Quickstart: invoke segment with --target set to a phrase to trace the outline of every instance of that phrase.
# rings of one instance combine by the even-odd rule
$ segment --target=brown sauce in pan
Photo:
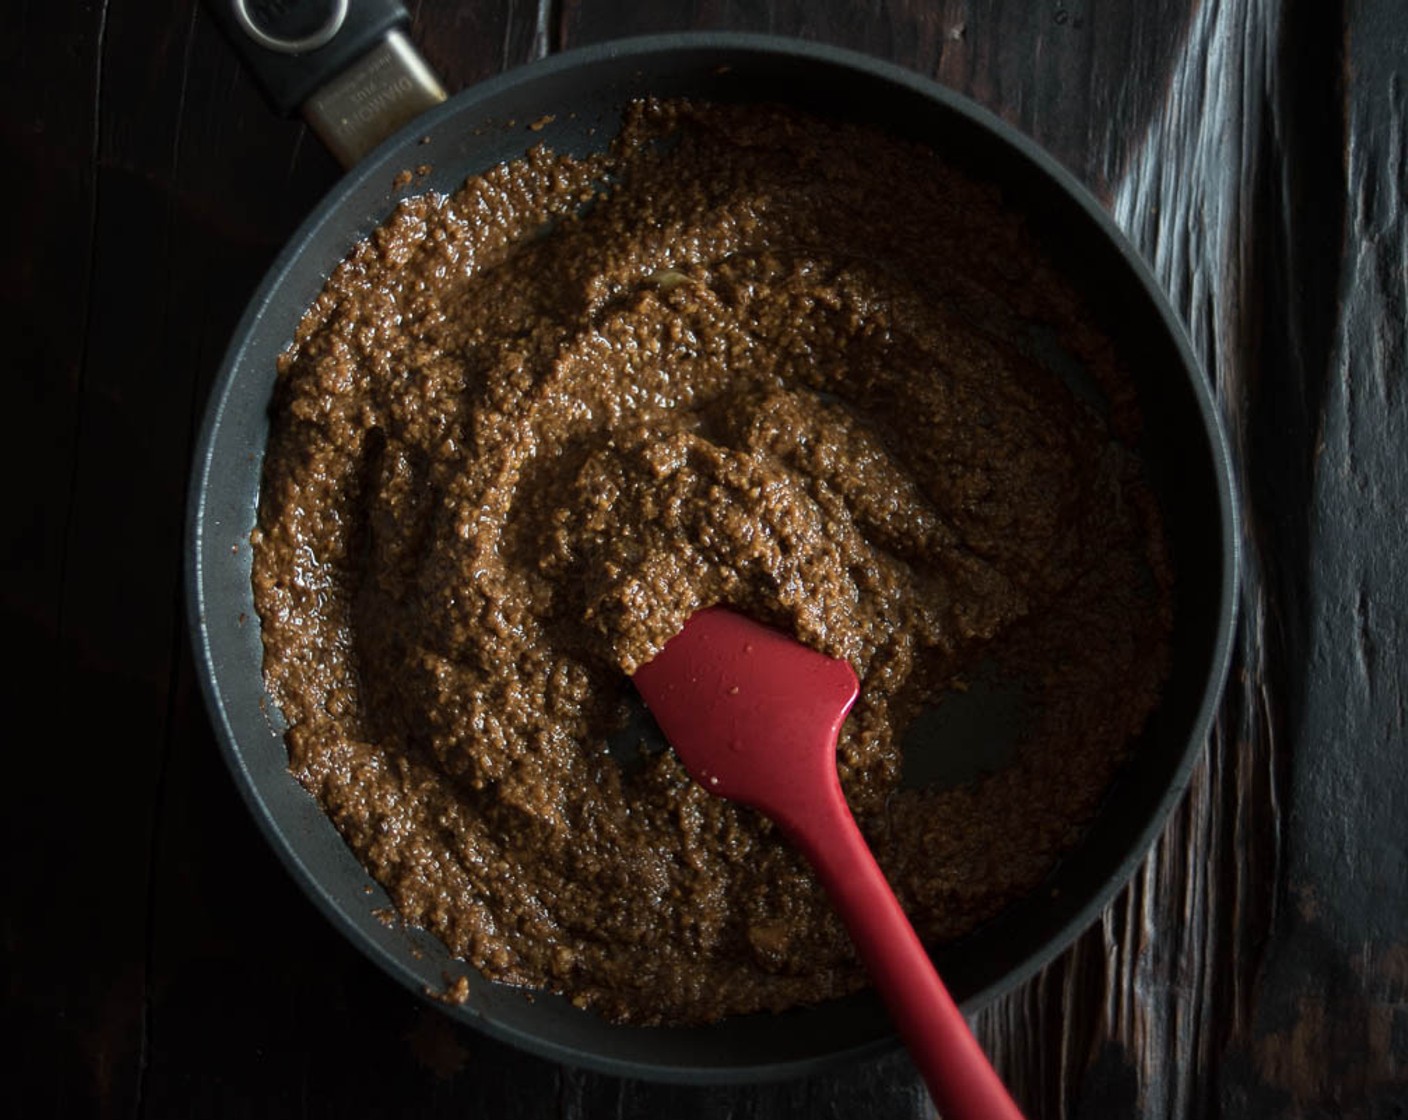
[[[539,148],[445,196],[411,198],[335,271],[282,360],[254,543],[267,684],[288,721],[289,763],[402,913],[494,979],[557,990],[618,1020],[688,1022],[824,999],[864,984],[846,936],[804,865],[763,819],[697,789],[668,750],[626,767],[604,746],[633,696],[628,678],[700,607],[726,602],[854,665],[863,692],[838,746],[844,790],[920,935],[933,943],[961,936],[1037,885],[1078,836],[1155,703],[1167,660],[1170,580],[1156,515],[1131,448],[1138,422],[1114,352],[999,196],[907,142],[777,109],[637,104],[611,153],[578,160]],[[901,734],[917,712],[964,688],[978,668],[1025,688],[1030,716],[1010,765],[956,788],[901,788]],[[1042,330],[1058,340],[1108,399],[1097,409],[1027,355]],[[944,750],[941,732],[913,750]]]

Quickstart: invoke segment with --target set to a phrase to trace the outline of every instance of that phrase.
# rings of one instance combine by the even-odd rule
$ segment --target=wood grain
[[[1242,474],[1247,520],[1239,658],[1214,740],[1183,815],[1206,841],[1163,844],[1174,874],[1137,884],[1155,899],[1153,930],[1181,932],[1171,969],[1141,988],[1151,998],[1113,1032],[1125,1046],[1149,1041],[1189,1078],[1145,1076],[1143,1115],[1385,1115],[1408,1099],[1408,1080],[1389,1039],[1402,1016],[1402,986],[1390,976],[1404,939],[1405,863],[1393,812],[1406,793],[1401,772],[1404,672],[1361,652],[1368,646],[1401,648],[1401,627],[1365,615],[1402,592],[1404,470],[1401,403],[1385,390],[1402,376],[1402,355],[1376,343],[1403,331],[1403,220],[1389,217],[1402,193],[1403,32],[1369,4],[1349,9],[1252,4],[1208,6],[1190,43],[1206,45],[1179,74],[1142,158],[1121,188],[1114,206],[1180,306],[1225,407]]]
[[[1037,139],[1101,194],[1120,175],[1129,151],[1164,98],[1171,69],[1185,34],[1196,0],[1157,0],[1133,5],[1116,0],[1030,3],[1022,0],[899,0],[868,5],[703,0],[677,5],[644,5],[618,0],[565,0],[559,18],[561,44],[566,48],[630,35],[690,30],[732,30],[792,36],[853,49],[906,66],[970,96]]]
[[[1232,678],[1204,759],[1156,850],[1101,922],[1035,980],[979,1016],[978,1031],[1032,1117],[1391,1117],[1408,1115],[1408,657],[1408,464],[1408,226],[1408,16],[1399,0],[1169,0],[1122,2],[696,0],[670,8],[611,0],[420,0],[412,32],[454,88],[551,51],[645,31],[730,27],[828,41],[894,60],[964,91],[1045,143],[1104,199],[1170,292],[1225,409],[1246,515],[1243,605]],[[186,1116],[930,1117],[934,1113],[902,1054],[792,1084],[708,1089],[647,1085],[563,1068],[477,1036],[409,997],[345,945],[278,867],[222,770],[198,695],[179,605],[182,506],[194,424],[228,336],[263,268],[338,172],[297,123],[273,118],[193,0],[104,0],[85,6],[19,4],[0,43],[0,122],[12,223],[0,253],[8,379],[16,406],[3,449],[11,490],[0,600],[18,662],[4,678],[15,726],[3,790],[9,902],[1,908],[6,1080],[19,1115]]]

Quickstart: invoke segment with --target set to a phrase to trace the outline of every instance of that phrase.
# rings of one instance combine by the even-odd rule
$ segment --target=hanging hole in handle
[[[291,3],[286,0],[232,0],[231,6],[239,26],[254,42],[267,49],[285,54],[304,54],[328,44],[340,31],[348,14],[349,0],[305,0]]]

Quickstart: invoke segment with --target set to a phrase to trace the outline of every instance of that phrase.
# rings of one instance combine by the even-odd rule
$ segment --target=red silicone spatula
[[[753,806],[778,824],[809,861],[846,926],[944,1120],[1021,1120],[1021,1115],[972,1034],[904,914],[849,811],[840,786],[835,759],[838,732],[859,691],[858,682],[849,664],[813,651],[784,634],[726,609],[714,608],[696,613],[653,660],[637,669],[633,681],[664,734],[696,781],[713,794]]]

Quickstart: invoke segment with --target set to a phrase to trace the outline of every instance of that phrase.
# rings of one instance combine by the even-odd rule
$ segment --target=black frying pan
[[[1089,193],[1032,142],[959,96],[897,67],[818,45],[757,36],[710,34],[644,38],[561,54],[486,82],[425,113],[369,155],[329,193],[275,262],[235,332],[207,410],[191,482],[187,576],[191,630],[211,716],[237,784],[268,839],[315,904],[378,965],[417,994],[444,989],[444,975],[468,974],[471,998],[446,1012],[492,1035],[544,1056],[628,1076],[699,1082],[743,1081],[801,1074],[897,1045],[879,1001],[870,993],[778,1016],[747,1016],[702,1028],[643,1028],[608,1024],[558,998],[489,984],[427,935],[385,926],[372,912],[390,901],[368,877],[314,801],[287,772],[281,720],[262,683],[260,629],[252,601],[248,536],[254,524],[275,360],[336,262],[392,210],[396,173],[428,163],[433,169],[417,188],[452,191],[470,174],[521,154],[532,141],[579,153],[606,145],[628,100],[646,94],[787,103],[814,112],[871,122],[928,143],[975,175],[995,181],[1037,229],[1113,330],[1135,378],[1147,428],[1141,450],[1161,505],[1177,571],[1172,671],[1162,702],[1088,832],[1042,887],[972,936],[937,953],[936,962],[958,1001],[971,1011],[1035,973],[1089,925],[1133,872],[1180,796],[1210,724],[1228,659],[1237,563],[1236,514],[1226,449],[1213,402],[1176,319],[1140,260]],[[523,126],[550,116],[553,121],[532,134]]]

